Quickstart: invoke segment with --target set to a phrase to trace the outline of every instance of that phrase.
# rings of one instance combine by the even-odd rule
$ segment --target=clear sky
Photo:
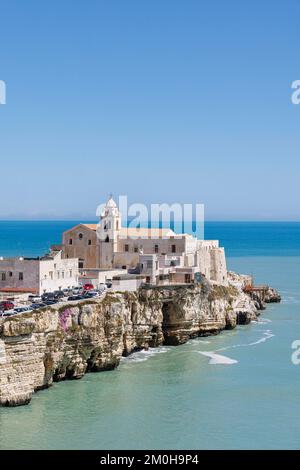
[[[130,202],[160,203],[166,202],[205,203],[207,218],[213,220],[300,220],[299,194],[300,190],[300,107],[291,103],[291,83],[300,77],[299,47],[300,29],[300,2],[296,0],[205,0],[29,0],[0,0],[0,78],[7,84],[7,105],[0,105],[1,218],[92,217],[98,204],[111,192],[115,195],[127,194]]]

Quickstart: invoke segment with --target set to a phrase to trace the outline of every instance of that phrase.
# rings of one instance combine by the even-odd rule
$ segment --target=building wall
[[[39,260],[29,260],[17,258],[7,258],[0,261],[0,288],[13,288],[36,289],[37,293],[39,290]],[[23,281],[20,277],[20,273],[22,273]],[[2,279],[4,275],[5,279]]]
[[[135,238],[122,238],[118,240],[118,252],[125,252],[125,246],[128,245],[128,252],[131,253],[137,252],[138,253],[142,250],[144,254],[156,254],[155,245],[159,246],[158,247],[158,254],[180,254],[185,252],[186,244],[186,238],[184,235],[183,237],[159,238]],[[172,248],[173,244],[175,247],[175,253],[173,253]]]
[[[104,269],[112,269],[113,267],[117,267],[114,262],[114,247],[116,246],[114,242],[112,241],[107,242],[99,241],[99,247],[98,245],[99,255],[99,260],[98,267]]]
[[[27,259],[12,258],[0,260],[0,289],[10,288],[35,289],[39,295],[46,291],[49,292],[74,286],[78,284],[78,259],[62,259],[60,254],[53,259],[42,260],[36,259],[33,260]],[[2,274],[5,274],[5,280],[2,280]],[[22,273],[22,279],[20,279],[20,273]]]
[[[159,255],[153,254],[146,255],[144,254],[139,256],[139,265],[141,274],[145,276],[149,281],[151,284],[155,284],[158,276],[160,272],[159,263]]]
[[[95,231],[83,226],[84,225],[79,225],[68,231],[63,233],[63,258],[78,258],[79,261],[83,259],[83,268],[93,268],[97,267],[97,235]],[[72,240],[72,244],[70,244],[70,240]]]
[[[224,285],[228,285],[227,270],[224,248],[215,248],[211,250],[211,267],[210,278],[211,280],[216,282],[216,283]]]
[[[79,276],[79,280],[80,284],[84,285],[85,283],[90,282],[97,288],[99,285],[104,283],[108,281],[108,280],[112,280],[114,276],[119,276],[124,274],[124,270],[120,269],[102,270],[98,270],[94,269],[96,270],[87,270],[86,272],[87,276],[81,275]],[[126,270],[125,273],[127,272]]]
[[[123,266],[126,266],[126,269],[130,268],[134,268],[138,265],[139,261],[139,253],[131,252],[118,252],[114,254],[114,259],[113,264],[114,268],[122,269]]]
[[[144,281],[143,279],[121,279],[119,280],[113,279],[112,284],[112,290],[117,291],[136,291]]]
[[[47,292],[52,292],[56,290],[60,290],[78,285],[79,274],[78,269],[78,261],[76,258],[70,259],[62,259],[59,255],[52,260],[40,260],[40,283],[39,285],[40,293]]]
[[[211,257],[210,250],[202,247],[197,251],[196,256],[196,260],[195,265],[199,267],[199,271],[208,279],[210,279],[211,271]]]

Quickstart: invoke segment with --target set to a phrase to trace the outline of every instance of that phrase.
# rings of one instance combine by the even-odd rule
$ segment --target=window
[[[58,270],[57,275],[57,279],[60,279],[60,272]]]
[[[124,266],[123,264],[122,269],[126,270],[127,268],[125,264]]]
[[[88,245],[91,246],[92,244],[92,240],[88,240]]]
[[[73,275],[73,273],[71,269],[69,273],[70,277],[74,276]]]
[[[172,253],[176,253],[176,245],[173,244],[172,247]]]
[[[70,237],[69,241],[69,245],[72,245],[73,243],[73,241]]]
[[[134,247],[134,253],[138,253],[138,247]]]
[[[53,280],[53,271],[50,271],[49,274],[50,279]]]
[[[62,271],[62,279],[64,279],[65,275],[64,271],[63,273]]]
[[[158,261],[156,261],[155,264],[156,268],[154,269],[158,270]]]
[[[127,244],[124,245],[124,250],[125,252],[129,252],[129,245]]]
[[[80,240],[83,238],[83,234],[81,233],[80,232],[78,236]]]
[[[84,265],[84,260],[83,259],[79,259],[79,261],[78,265],[79,269],[83,269]]]
[[[148,269],[152,269],[153,265],[153,264],[152,260],[147,260],[146,264]]]
[[[108,234],[105,240],[105,241],[107,244],[110,240]]]
[[[117,219],[116,224],[116,230],[119,230],[119,222]]]
[[[158,247],[159,249],[158,245],[155,245],[154,248],[154,252],[157,253],[158,253]]]
[[[4,281],[6,280],[6,273],[2,273],[1,276],[1,280]]]
[[[9,272],[9,277],[12,277],[13,275],[13,273],[11,272]]]
[[[24,272],[19,272],[19,280],[22,281],[23,281],[24,278],[23,273]]]

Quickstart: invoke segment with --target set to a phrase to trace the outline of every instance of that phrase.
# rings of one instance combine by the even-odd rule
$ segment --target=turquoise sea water
[[[123,360],[120,367],[114,371],[87,375],[79,381],[66,381],[36,394],[30,405],[12,409],[0,409],[0,449],[137,449],[294,449],[300,447],[300,367],[291,363],[291,343],[300,336],[300,224],[211,223],[206,232],[207,238],[219,238],[229,254],[228,264],[230,269],[245,273],[253,273],[257,283],[268,283],[280,290],[284,300],[278,305],[270,305],[257,322],[213,337],[193,340],[180,347],[165,347],[135,354]],[[21,231],[24,236],[20,239],[17,232],[23,223],[10,223],[8,236],[3,221],[0,225],[0,251],[14,254],[16,247],[31,256],[35,247],[29,234],[35,229],[34,238],[39,247],[46,247],[48,243],[56,242],[61,229],[72,222],[57,222],[48,230],[50,222],[29,224]]]

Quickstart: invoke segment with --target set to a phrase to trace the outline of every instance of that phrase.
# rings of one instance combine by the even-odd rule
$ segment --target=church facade
[[[98,224],[79,224],[63,233],[62,248],[63,256],[67,258],[78,258],[79,270],[112,270],[116,269],[124,270],[124,273],[133,272],[144,274],[148,282],[157,284],[161,280],[168,282],[192,282],[197,273],[204,275],[207,279],[220,284],[227,285],[227,273],[224,249],[219,247],[218,241],[199,240],[191,235],[187,234],[177,234],[170,229],[146,228],[132,228],[122,227],[121,214],[114,200],[110,197],[102,213]]]

